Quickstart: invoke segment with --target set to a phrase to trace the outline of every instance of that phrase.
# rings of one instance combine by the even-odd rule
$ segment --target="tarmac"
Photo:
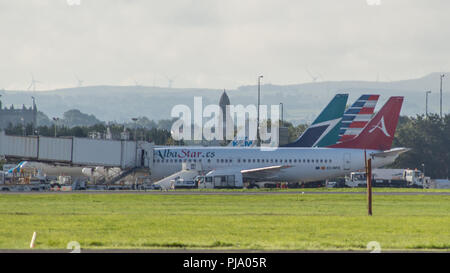
[[[190,253],[196,254],[207,253],[236,253],[257,254],[280,253],[321,253],[371,253],[371,250],[265,250],[231,249],[220,250],[216,249],[80,249],[78,253],[164,253],[174,254],[179,253],[183,254]],[[66,249],[0,249],[0,254],[13,253],[70,253],[74,250]],[[383,250],[379,253],[449,253],[446,251],[425,251],[403,250]]]
[[[65,192],[41,191],[19,192],[0,192],[0,194],[29,194],[33,195],[46,194],[133,194],[156,195],[273,195],[271,194],[280,195],[305,194],[306,195],[328,194],[335,195],[349,195],[347,194],[355,195],[368,194],[364,191],[360,192],[344,192],[322,191],[241,191],[172,191],[157,191],[153,190],[145,191],[113,191],[69,191]],[[450,196],[450,192],[373,192],[374,195],[427,195]]]

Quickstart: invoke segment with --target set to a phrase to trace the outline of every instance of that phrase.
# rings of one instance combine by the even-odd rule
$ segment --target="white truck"
[[[209,172],[205,175],[200,175],[195,178],[197,184],[199,189],[210,189],[217,188],[222,189],[226,188],[230,189],[235,188],[243,188],[243,178],[241,172],[239,171],[232,173],[228,170],[214,170]]]
[[[429,188],[431,181],[430,177],[425,177],[421,171],[416,169],[415,170],[407,169],[372,169],[372,182],[374,187],[406,187],[425,188]],[[345,185],[348,187],[366,187],[366,172],[351,172],[350,176],[346,177]]]

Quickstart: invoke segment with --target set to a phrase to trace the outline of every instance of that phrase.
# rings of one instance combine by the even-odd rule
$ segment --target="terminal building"
[[[3,108],[2,102],[0,99],[0,129],[8,128],[10,124],[14,126],[19,124],[25,126],[31,123],[35,129],[37,126],[37,107],[33,98],[33,105],[28,108],[24,105],[20,109],[15,109],[12,104],[8,109],[7,107]]]

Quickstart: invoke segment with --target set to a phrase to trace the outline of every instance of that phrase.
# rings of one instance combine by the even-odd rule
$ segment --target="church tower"
[[[228,96],[226,92],[225,93],[225,89],[221,96],[219,101],[219,105],[221,109],[221,117],[219,121],[220,122],[223,129],[223,136],[222,143],[226,144],[227,143],[226,139],[226,135],[227,119],[231,120],[231,116],[227,116],[227,110],[226,112],[227,106],[231,105],[230,104],[230,101]]]

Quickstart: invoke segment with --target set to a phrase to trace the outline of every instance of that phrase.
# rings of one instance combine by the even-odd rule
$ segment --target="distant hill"
[[[168,119],[173,106],[177,104],[184,104],[193,107],[193,96],[203,96],[203,105],[212,104],[217,104],[223,89],[169,88],[141,86],[87,86],[83,87],[61,89],[46,91],[40,91],[35,93],[37,108],[51,118],[55,116],[62,117],[63,113],[71,109],[77,109],[84,113],[94,114],[99,120],[106,121],[129,122],[131,118],[145,116],[152,120]],[[295,124],[311,121],[331,99],[335,93],[349,93],[349,104],[363,93],[375,93],[381,95],[379,106],[387,100],[389,96],[399,95],[405,97],[405,102],[402,111],[402,115],[413,115],[425,113],[425,91],[430,89],[432,93],[429,97],[429,112],[439,112],[439,73],[433,73],[421,78],[408,80],[387,82],[343,81],[315,82],[291,85],[280,85],[264,84],[261,88],[261,104],[284,104],[285,119],[291,121]],[[257,86],[242,86],[233,90],[226,90],[232,104],[257,104]],[[4,107],[11,104],[18,105],[30,103],[34,92],[2,90],[2,99]],[[450,79],[444,79],[444,114],[450,111],[449,105],[445,103],[450,97]]]

